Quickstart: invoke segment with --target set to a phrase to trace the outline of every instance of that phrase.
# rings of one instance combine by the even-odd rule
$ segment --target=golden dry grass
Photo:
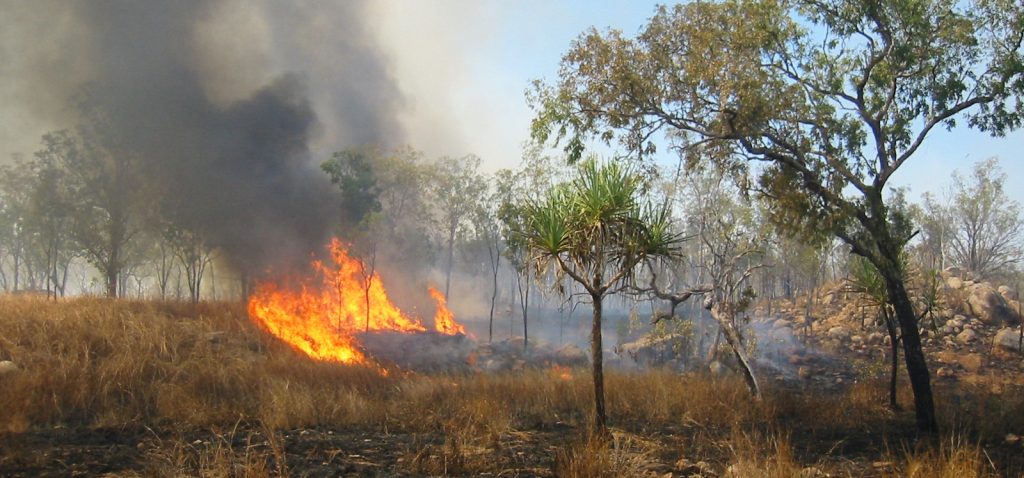
[[[233,445],[230,438],[199,449],[168,438],[156,467],[143,474],[172,475],[183,469],[202,476],[275,476],[287,473],[277,430],[316,426],[400,431],[444,437],[410,449],[402,469],[413,474],[472,474],[496,471],[488,454],[517,433],[548,429],[586,430],[591,403],[589,372],[578,369],[568,381],[544,369],[506,374],[420,375],[395,372],[384,378],[374,370],[311,361],[258,330],[247,320],[243,305],[219,303],[194,305],[81,298],[52,303],[36,298],[0,297],[0,360],[13,360],[24,370],[0,377],[0,429],[15,433],[52,426],[81,427],[147,426],[173,436],[174,430],[205,429],[231,430],[241,422],[261,426],[268,443],[259,448]],[[615,439],[593,440],[581,436],[560,444],[553,457],[555,473],[565,476],[637,476],[657,454],[715,461],[719,473],[764,477],[798,476],[838,466],[828,450],[809,450],[800,433],[834,430],[867,436],[910,423],[888,411],[884,381],[859,383],[838,394],[795,393],[769,389],[764,402],[751,402],[740,380],[716,380],[655,370],[642,373],[608,373],[606,386],[608,409]],[[978,443],[994,440],[1024,423],[1024,400],[976,393],[967,407],[962,400],[940,409],[947,429],[956,429],[960,438],[908,451],[875,453],[874,459],[891,461],[893,466],[876,470],[876,475],[928,477],[997,475]],[[672,439],[645,439],[648,434]]]

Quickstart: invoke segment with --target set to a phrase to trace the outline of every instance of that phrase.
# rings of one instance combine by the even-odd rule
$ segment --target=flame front
[[[437,303],[437,311],[435,315],[435,330],[440,333],[448,335],[454,335],[459,334],[466,335],[467,333],[465,329],[462,325],[455,322],[454,317],[447,307],[445,296],[433,287],[429,287],[428,291],[431,296]]]
[[[316,260],[312,265],[321,282],[315,286],[307,282],[297,291],[283,289],[269,282],[257,286],[248,303],[249,316],[261,327],[314,359],[352,364],[369,364],[368,360],[354,334],[369,331],[425,332],[427,328],[417,320],[405,314],[392,303],[385,290],[379,274],[365,269],[363,263],[349,256],[346,247],[336,238],[328,245],[333,266]],[[464,327],[456,322],[444,304],[442,295],[438,308],[438,318],[444,313],[443,322],[436,320],[438,332],[446,334],[465,333]]]

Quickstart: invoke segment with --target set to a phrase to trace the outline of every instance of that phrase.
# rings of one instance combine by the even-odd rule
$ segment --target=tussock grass
[[[414,474],[472,474],[496,471],[493,455],[521,434],[557,430],[586,430],[592,404],[589,370],[575,370],[568,380],[543,369],[504,374],[418,375],[395,371],[383,377],[374,369],[314,362],[259,330],[247,319],[243,305],[231,303],[188,304],[77,298],[54,303],[32,297],[0,297],[0,360],[14,360],[24,370],[0,377],[0,431],[16,432],[49,427],[151,427],[157,430],[230,430],[240,422],[263,426],[265,444],[239,446],[231,431],[221,433],[224,439],[200,446],[168,439],[151,475],[184,473],[205,476],[276,476],[286,473],[283,446],[274,431],[318,426],[351,429],[393,430],[435,438],[410,448],[401,469]],[[836,467],[830,444],[814,450],[815,437],[860,436],[864,441],[912,423],[910,402],[901,415],[888,410],[885,380],[858,382],[841,393],[824,394],[767,388],[764,401],[753,402],[740,379],[718,379],[653,370],[640,373],[608,373],[606,379],[608,414],[617,434],[612,440],[583,438],[562,442],[553,455],[554,473],[561,476],[637,476],[655,455],[710,461],[719,476],[800,476]],[[1024,399],[1018,390],[996,395],[980,388],[956,395],[939,393],[940,415],[947,430],[957,430],[956,439],[902,453],[888,453],[882,438],[856,452],[891,462],[893,466],[872,471],[877,476],[991,476],[994,466],[979,444],[997,442],[1008,432],[1019,433],[1024,425]],[[658,445],[640,438],[665,433],[678,437]]]

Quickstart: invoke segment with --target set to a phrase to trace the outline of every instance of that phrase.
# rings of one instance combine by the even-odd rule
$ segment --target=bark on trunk
[[[893,274],[891,273],[885,275],[890,298],[900,329],[907,371],[914,397],[916,420],[919,431],[927,433],[934,433],[938,431],[928,367],[922,347],[917,318],[902,279],[898,274]]]
[[[117,298],[118,270],[112,263],[107,266],[105,271],[106,283],[106,296],[110,298]]]
[[[594,404],[593,431],[595,435],[604,435],[606,431],[606,417],[604,395],[603,370],[603,356],[601,322],[602,318],[602,296],[592,296],[593,312],[591,341],[592,371],[595,399]]]

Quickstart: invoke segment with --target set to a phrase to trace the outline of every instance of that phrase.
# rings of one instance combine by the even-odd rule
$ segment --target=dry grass
[[[958,430],[958,439],[895,454],[886,451],[883,434],[908,426],[908,415],[898,416],[888,410],[884,380],[858,383],[839,394],[826,395],[768,389],[764,402],[751,402],[741,381],[677,375],[663,371],[606,375],[609,418],[617,431],[614,440],[579,439],[592,407],[589,372],[578,369],[568,381],[543,369],[512,374],[420,375],[393,373],[383,378],[375,370],[312,362],[253,327],[240,304],[184,304],[77,299],[54,303],[32,298],[0,297],[0,360],[14,360],[24,370],[0,377],[0,429],[16,433],[47,427],[150,427],[162,435],[158,459],[145,475],[278,476],[287,473],[284,447],[277,431],[305,427],[399,431],[426,437],[409,449],[400,470],[415,474],[473,474],[498,471],[494,455],[507,452],[508,444],[535,430],[567,430],[552,457],[555,474],[562,476],[638,476],[654,460],[708,460],[717,473],[756,477],[811,476],[818,470],[843,470],[832,451],[847,438],[827,442],[831,435],[853,434],[868,443],[858,450],[874,474],[923,477],[990,476],[994,468],[978,443],[998,441],[1005,433],[1024,427],[1024,403],[1019,394],[993,395],[980,389],[939,402],[945,428]],[[221,430],[209,443],[198,444],[166,437],[192,429]],[[258,445],[234,433],[240,421],[262,429]],[[871,460],[892,462],[889,468],[871,469]]]

